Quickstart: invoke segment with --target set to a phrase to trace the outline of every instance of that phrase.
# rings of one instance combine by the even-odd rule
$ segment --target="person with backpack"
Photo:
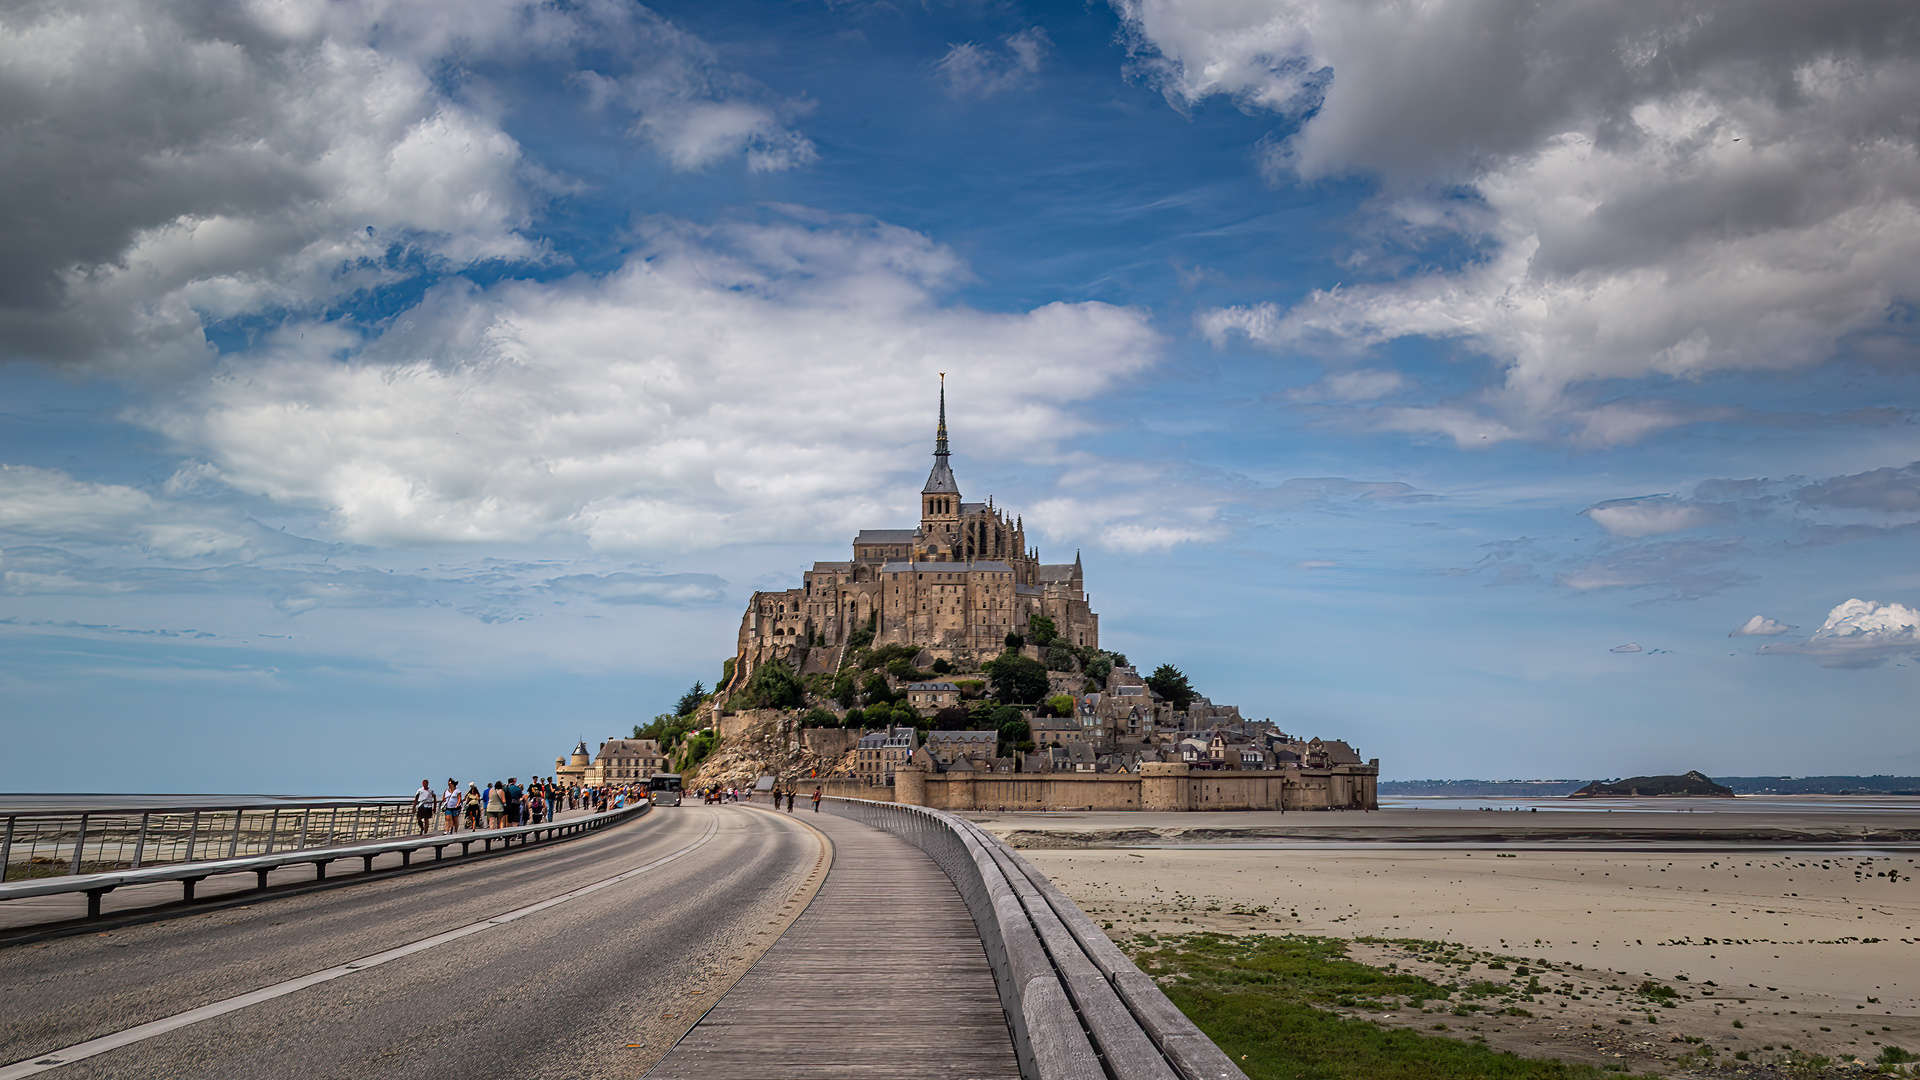
[[[523,803],[524,790],[518,782],[516,777],[509,777],[504,791],[506,821],[511,827],[523,824]]]
[[[812,795],[813,810],[818,814],[823,796],[823,789],[817,785]]]

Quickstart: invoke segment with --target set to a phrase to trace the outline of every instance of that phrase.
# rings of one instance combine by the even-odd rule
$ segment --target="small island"
[[[1570,794],[1568,798],[1689,797],[1734,797],[1734,791],[1697,771],[1690,771],[1682,775],[1639,776],[1610,782],[1597,780]]]

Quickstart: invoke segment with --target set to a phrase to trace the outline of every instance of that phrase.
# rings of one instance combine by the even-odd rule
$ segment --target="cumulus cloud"
[[[446,283],[348,363],[318,326],[292,327],[196,394],[182,394],[146,411],[144,421],[200,454],[234,489],[325,512],[339,537],[374,544],[585,536],[597,549],[683,551],[733,542],[834,538],[887,514],[901,485],[895,471],[918,469],[930,435],[935,372],[946,371],[958,453],[1041,454],[1083,427],[1066,409],[1154,360],[1160,341],[1141,312],[1100,303],[1054,303],[1023,313],[990,313],[939,302],[938,294],[966,271],[952,253],[916,233],[864,220],[827,219],[797,211],[780,219],[705,228],[658,222],[643,250],[615,273],[550,282]]]
[[[171,561],[247,561],[300,550],[321,550],[324,546],[265,527],[228,507],[155,496],[132,486],[81,481],[60,470],[0,464],[0,533],[98,546],[128,545],[142,548],[149,556]]]
[[[1791,626],[1764,616],[1756,615],[1729,633],[1728,637],[1753,636],[1777,636],[1792,630]]]
[[[1832,610],[1819,630],[1803,642],[1762,645],[1758,651],[1769,654],[1791,654],[1811,656],[1823,666],[1841,668],[1860,668],[1877,666],[1891,659],[1920,657],[1920,611],[1898,603],[1850,599]]]
[[[1697,502],[1679,499],[1669,495],[1656,495],[1637,498],[1605,501],[1581,511],[1613,536],[1635,538],[1679,532],[1723,522],[1732,516],[1729,508],[1722,504]]]
[[[784,168],[811,159],[811,145],[787,128],[763,91],[718,73],[704,45],[637,6],[544,4],[531,0],[490,0],[392,5],[371,0],[241,5],[204,0],[137,5],[79,0],[12,11],[0,40],[0,140],[15,151],[0,183],[0,239],[9,254],[0,270],[0,355],[153,374],[194,370],[212,358],[207,323],[249,315],[322,311],[335,299],[386,286],[429,268],[546,257],[543,245],[526,234],[534,194],[550,183],[504,130],[496,107],[462,97],[463,71],[488,61],[593,54],[579,81],[587,98],[635,112],[634,128],[681,168],[706,168],[727,154],[743,155],[752,168]]]
[[[1499,364],[1499,381],[1474,399],[1395,413],[1391,426],[1482,445],[1513,437],[1612,446],[1713,415],[1654,400],[1595,402],[1592,389],[1611,380],[1701,379],[1721,372],[1790,369],[1826,361],[1848,336],[1873,332],[1920,289],[1920,144],[1907,104],[1920,92],[1920,62],[1906,45],[1920,28],[1920,9],[1896,4],[1803,5],[1792,0],[1671,6],[1456,0],[1412,6],[1392,0],[1117,0],[1141,69],[1180,108],[1218,94],[1288,119],[1290,133],[1266,147],[1275,176],[1375,175],[1387,186],[1380,210],[1412,246],[1443,243],[1477,252],[1457,267],[1316,292],[1292,308],[1260,303],[1204,315],[1201,330],[1217,339],[1236,333],[1276,348],[1362,350],[1408,336],[1461,341]]]
[[[983,46],[970,42],[953,44],[934,66],[935,74],[955,97],[985,97],[1025,85],[1038,73],[1050,45],[1048,37],[1040,27],[1032,27],[1005,38],[1000,47]]]

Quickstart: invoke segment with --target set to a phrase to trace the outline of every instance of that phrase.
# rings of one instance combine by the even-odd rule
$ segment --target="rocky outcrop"
[[[1639,776],[1611,782],[1595,781],[1566,797],[1572,798],[1679,797],[1733,797],[1734,792],[1696,770],[1679,775]]]

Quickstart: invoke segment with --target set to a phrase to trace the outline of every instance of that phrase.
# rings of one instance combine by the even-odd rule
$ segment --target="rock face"
[[[1677,796],[1696,797],[1732,797],[1735,792],[1697,771],[1690,771],[1682,775],[1639,776],[1611,782],[1595,781],[1566,797],[1572,798],[1671,797]]]

